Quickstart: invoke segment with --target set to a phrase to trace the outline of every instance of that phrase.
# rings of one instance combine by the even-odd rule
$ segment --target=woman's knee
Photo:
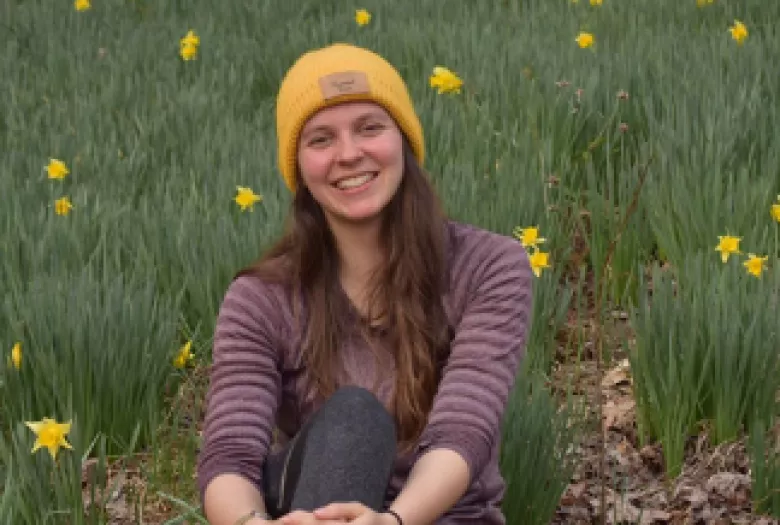
[[[395,425],[392,417],[380,400],[370,391],[361,387],[351,385],[341,387],[330,397],[322,408],[323,416],[327,417],[331,424],[340,424],[349,429],[366,429],[395,436]]]

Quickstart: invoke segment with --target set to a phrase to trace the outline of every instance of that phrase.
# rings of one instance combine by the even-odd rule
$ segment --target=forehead
[[[318,111],[308,119],[302,130],[304,133],[308,130],[323,126],[329,126],[348,125],[352,122],[359,119],[375,117],[384,118],[390,118],[389,113],[380,105],[374,102],[368,101],[355,101],[351,102],[347,102],[324,108]]]

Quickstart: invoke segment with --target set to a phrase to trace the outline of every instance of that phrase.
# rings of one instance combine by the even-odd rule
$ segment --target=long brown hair
[[[396,369],[395,391],[391,405],[400,449],[406,452],[419,437],[426,424],[449,348],[450,330],[443,302],[448,284],[446,217],[427,175],[417,163],[409,143],[403,138],[404,171],[398,190],[383,212],[381,231],[385,256],[369,285],[369,308],[368,323],[381,318],[388,335],[388,348],[393,350]],[[339,348],[347,336],[350,321],[343,316],[344,305],[339,303],[339,261],[334,240],[322,209],[297,175],[298,182],[285,235],[256,263],[236,275],[252,274],[268,281],[286,284],[295,306],[299,298],[306,305],[307,319],[302,353],[308,376],[321,400],[329,397],[338,387]]]

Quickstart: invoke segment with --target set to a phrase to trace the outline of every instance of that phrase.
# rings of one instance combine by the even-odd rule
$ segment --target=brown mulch
[[[741,524],[771,525],[780,523],[776,519],[754,515],[751,509],[751,482],[748,457],[744,440],[713,447],[708,440],[706,429],[687,443],[685,461],[681,474],[677,479],[669,480],[665,478],[661,446],[656,443],[640,446],[636,425],[636,407],[631,391],[631,378],[628,360],[623,359],[603,374],[601,386],[604,404],[602,426],[606,441],[605,498],[608,524],[736,525]],[[579,444],[577,466],[551,523],[555,525],[580,525],[600,523],[601,487],[599,468],[601,461],[601,431],[595,427]],[[575,391],[589,407],[594,420],[599,420],[594,401],[598,376],[594,361],[578,364],[578,380]],[[554,383],[565,386],[573,371],[562,365],[556,371]]]

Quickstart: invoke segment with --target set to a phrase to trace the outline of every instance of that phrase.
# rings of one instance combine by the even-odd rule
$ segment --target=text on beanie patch
[[[368,79],[365,73],[360,71],[344,71],[330,74],[319,78],[319,83],[324,100],[348,94],[366,94],[370,93]]]

